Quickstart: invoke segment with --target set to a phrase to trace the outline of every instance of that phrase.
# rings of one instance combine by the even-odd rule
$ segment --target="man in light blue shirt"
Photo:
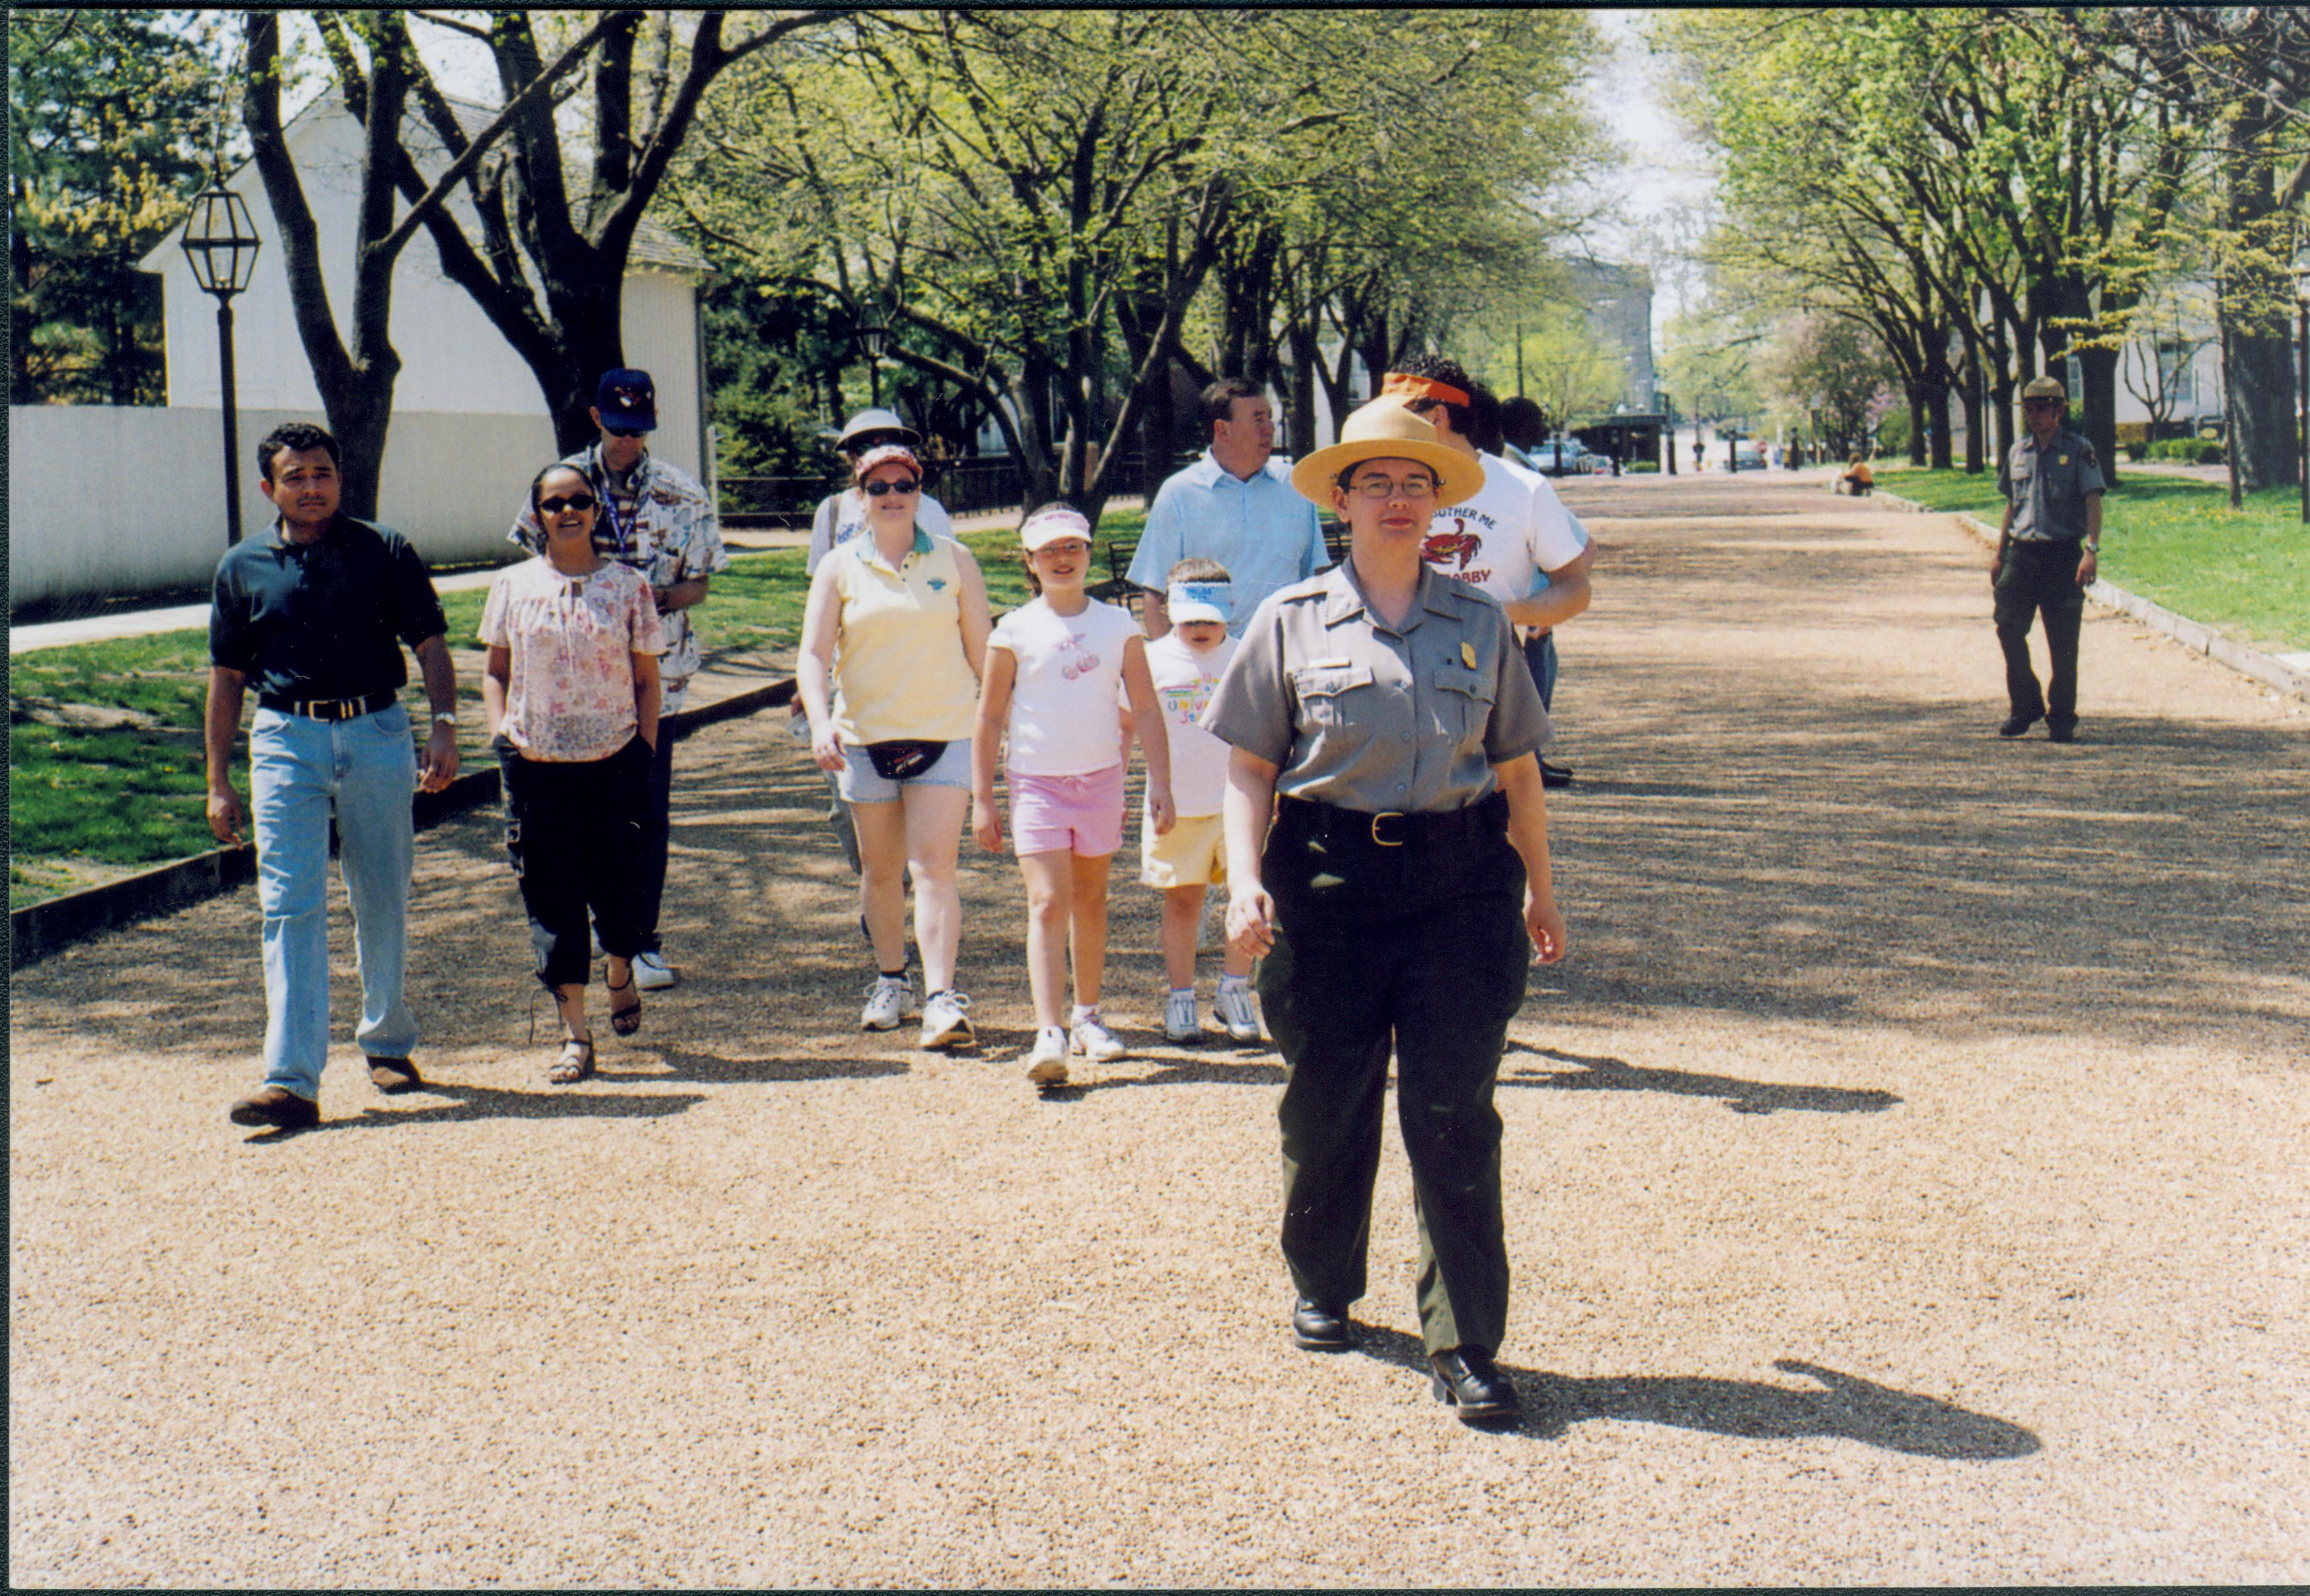
[[[1259,389],[1241,377],[1222,377],[1202,395],[1201,413],[1211,428],[1211,446],[1201,460],[1167,479],[1157,494],[1127,577],[1143,594],[1143,629],[1151,641],[1171,629],[1165,599],[1169,571],[1177,561],[1192,558],[1214,559],[1229,570],[1234,598],[1229,632],[1239,638],[1261,599],[1330,563],[1314,505],[1291,488],[1288,472],[1271,463],[1275,432],[1272,406]]]

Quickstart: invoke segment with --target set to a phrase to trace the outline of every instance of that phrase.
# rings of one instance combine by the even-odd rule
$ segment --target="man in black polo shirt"
[[[220,841],[239,846],[246,818],[229,774],[245,690],[259,693],[249,743],[268,1018],[264,1088],[230,1109],[234,1123],[295,1130],[318,1123],[317,1096],[329,1041],[326,896],[329,820],[334,811],[363,985],[363,1017],[356,1034],[376,1087],[395,1093],[422,1085],[409,1056],[418,1028],[404,996],[406,910],[413,856],[411,793],[444,789],[457,772],[455,669],[446,642],[447,623],[423,561],[397,533],[338,514],[341,484],[335,440],[317,425],[286,423],[258,444],[261,490],[280,513],[269,533],[229,549],[215,575],[211,628],[212,669],[205,718],[208,820]],[[398,692],[408,681],[401,644],[415,650],[433,715],[421,764]]]

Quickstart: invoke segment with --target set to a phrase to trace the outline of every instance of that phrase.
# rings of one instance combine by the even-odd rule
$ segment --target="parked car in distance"
[[[1593,473],[1601,463],[1601,457],[1591,454],[1576,439],[1568,437],[1560,440],[1560,457],[1559,440],[1544,442],[1528,452],[1535,468],[1544,475],[1556,476]]]
[[[1738,471],[1763,470],[1767,468],[1767,457],[1762,445],[1744,440],[1735,443],[1734,453]]]

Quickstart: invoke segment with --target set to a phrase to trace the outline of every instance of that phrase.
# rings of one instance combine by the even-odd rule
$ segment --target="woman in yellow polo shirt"
[[[864,1029],[888,1030],[919,1011],[923,1047],[962,1046],[975,1040],[967,999],[953,984],[960,928],[956,856],[970,800],[971,737],[991,617],[982,577],[970,552],[954,540],[925,533],[915,524],[924,473],[918,458],[903,445],[886,445],[861,456],[855,476],[866,505],[867,532],[829,553],[812,579],[797,671],[798,690],[810,722],[812,756],[820,768],[834,773],[853,816],[860,847],[862,908],[879,969],[861,1017]],[[915,928],[928,994],[919,1000],[904,957],[905,880],[911,870],[916,900]]]

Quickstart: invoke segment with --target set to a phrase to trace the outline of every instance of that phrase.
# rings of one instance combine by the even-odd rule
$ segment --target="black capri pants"
[[[538,978],[548,988],[587,983],[592,967],[588,918],[606,953],[630,959],[640,950],[643,826],[652,758],[649,745],[638,734],[615,753],[595,761],[534,761],[502,736],[494,744],[501,773],[506,820],[506,844],[527,914]]]

